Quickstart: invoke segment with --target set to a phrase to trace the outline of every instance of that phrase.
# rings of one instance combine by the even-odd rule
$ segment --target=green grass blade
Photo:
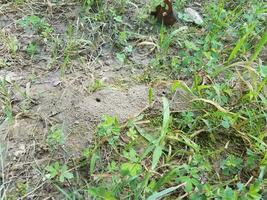
[[[172,182],[170,181],[176,177],[177,170],[179,169],[175,168],[173,169],[165,174],[166,175],[163,175],[155,185],[153,188],[154,192],[155,191],[159,190],[161,186],[162,186],[166,183]]]
[[[168,188],[160,192],[154,194],[148,197],[147,200],[157,200],[162,198],[163,197],[168,195],[172,192],[178,189],[184,185],[185,184],[180,184],[180,185]]]
[[[156,167],[159,161],[162,154],[162,150],[163,150],[162,146],[158,145],[157,145],[155,149],[154,149],[152,161],[152,169],[153,171]]]
[[[153,98],[154,100],[153,95],[153,89],[150,87],[148,91],[148,98],[149,106],[151,106],[153,102]]]
[[[164,97],[163,100],[163,122],[161,135],[162,139],[164,138],[167,133],[169,125],[170,119],[170,112],[169,103],[166,97]]]
[[[91,160],[90,161],[90,175],[92,176],[93,175],[96,163],[96,162],[99,158],[99,157],[95,152],[92,156]]]
[[[70,198],[72,197],[68,194],[67,193],[67,192],[56,184],[53,185],[64,195],[65,199],[69,200],[73,200],[73,198]]]
[[[161,134],[160,138],[156,141],[156,147],[153,153],[152,164],[152,170],[154,170],[156,168],[157,164],[159,161],[162,154],[163,148],[164,148],[163,143],[164,140],[168,131],[170,119],[170,112],[169,103],[167,99],[167,98],[164,97],[163,100],[163,122],[161,130]]]
[[[265,31],[262,37],[257,45],[255,49],[255,51],[250,60],[252,62],[257,58],[264,46],[267,42],[267,31]]]
[[[251,25],[247,32],[246,33],[243,37],[239,39],[235,47],[232,51],[228,59],[228,62],[232,61],[237,55],[238,52],[247,40],[248,36],[251,34],[254,29],[255,25]]]

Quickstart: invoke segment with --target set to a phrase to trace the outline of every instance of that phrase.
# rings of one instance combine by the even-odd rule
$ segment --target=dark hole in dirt
[[[100,98],[96,98],[96,102],[101,102],[101,99]]]

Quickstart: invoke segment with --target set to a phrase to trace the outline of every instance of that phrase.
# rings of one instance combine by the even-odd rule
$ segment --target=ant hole
[[[100,98],[96,98],[96,102],[101,102],[101,99]]]

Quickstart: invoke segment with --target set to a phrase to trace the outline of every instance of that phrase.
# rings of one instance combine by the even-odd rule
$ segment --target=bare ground
[[[7,193],[11,195],[16,193],[20,184],[29,183],[28,197],[41,199],[54,196],[52,188],[44,179],[43,168],[52,160],[56,158],[67,160],[72,159],[78,159],[84,149],[90,145],[95,132],[95,128],[105,114],[118,117],[119,121],[123,123],[132,118],[137,116],[148,107],[148,85],[136,81],[138,77],[143,75],[148,67],[150,59],[150,48],[146,48],[136,45],[130,58],[132,65],[122,65],[116,59],[111,45],[105,41],[105,37],[98,36],[92,43],[87,42],[87,38],[92,39],[92,35],[102,30],[98,27],[88,32],[89,28],[83,28],[83,24],[79,20],[79,8],[75,3],[71,2],[57,6],[50,10],[49,6],[39,1],[34,1],[23,6],[18,6],[11,2],[5,2],[0,5],[0,25],[1,29],[0,52],[1,59],[0,78],[6,82],[5,86],[9,93],[12,106],[13,121],[11,125],[4,115],[4,110],[1,111],[0,120],[0,142],[5,148],[3,163],[4,167],[2,180],[6,185]],[[75,35],[75,40],[81,40],[73,53],[73,59],[69,64],[64,76],[61,76],[60,67],[63,61],[62,50],[59,50],[58,56],[51,57],[54,42],[45,41],[38,35],[30,30],[24,31],[17,25],[17,21],[25,16],[33,13],[43,15],[55,31],[54,36],[66,45],[67,40],[65,33],[68,28],[68,23],[77,23],[82,33]],[[64,147],[55,153],[51,154],[47,142],[47,135],[52,127],[57,125],[63,128],[65,139]],[[26,52],[26,46],[31,42],[38,42],[38,54],[32,59]],[[178,95],[175,99],[175,110],[185,110],[188,102]],[[105,86],[94,92],[88,91],[88,86],[92,85],[96,79],[102,80]],[[14,39],[17,43],[17,51],[15,56],[7,45]],[[155,88],[155,93],[160,99],[162,88]],[[3,108],[3,101],[0,106]]]

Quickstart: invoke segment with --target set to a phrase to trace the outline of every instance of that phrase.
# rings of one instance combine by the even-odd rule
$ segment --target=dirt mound
[[[10,151],[10,156],[13,157],[16,153],[16,148],[21,141],[28,145],[37,141],[45,147],[47,135],[52,126],[58,125],[62,127],[65,138],[65,147],[70,152],[75,154],[80,153],[82,149],[87,147],[90,142],[95,131],[95,126],[100,122],[103,115],[110,115],[118,118],[120,122],[125,122],[130,118],[134,117],[141,113],[144,108],[148,106],[147,98],[148,88],[143,85],[135,86],[125,91],[110,87],[107,87],[90,94],[84,90],[84,85],[88,85],[91,80],[78,73],[61,79],[59,74],[51,72],[38,77],[38,79],[32,82],[27,82],[27,77],[20,76],[19,83],[21,87],[19,91],[13,90],[11,96],[13,103],[14,123],[11,127],[5,122],[0,125],[0,131],[2,140],[1,143],[6,143],[8,140]],[[15,72],[11,72],[12,77],[7,77],[11,81],[17,76]],[[5,79],[7,76],[3,76]]]
[[[116,89],[107,88],[97,92],[88,97],[84,98],[79,105],[80,112],[90,116],[95,120],[99,120],[100,117],[104,115],[117,116],[120,121],[124,121],[139,114],[144,108],[148,106],[147,95],[147,86],[136,86],[128,90],[128,92],[124,92]]]

